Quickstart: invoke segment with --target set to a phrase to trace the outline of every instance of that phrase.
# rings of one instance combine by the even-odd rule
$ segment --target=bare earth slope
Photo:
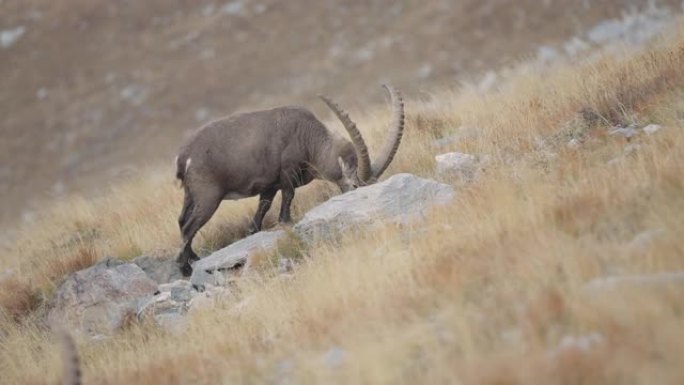
[[[332,94],[353,110],[369,102],[380,102],[379,82],[391,81],[416,98],[422,90],[452,84],[535,53],[539,46],[559,43],[606,18],[619,17],[629,5],[643,5],[634,1],[600,1],[522,0],[407,1],[399,3],[387,0],[367,2],[240,0],[221,2],[180,0],[113,1],[95,0],[5,0],[0,3],[0,31],[22,30],[18,39],[0,50],[0,224],[14,223],[22,212],[25,218],[42,207],[39,202],[73,192],[90,192],[145,164],[171,159],[185,132],[208,119],[242,109],[301,102],[319,112],[323,109],[313,98],[320,93]],[[679,1],[659,1],[661,5],[679,9]]]

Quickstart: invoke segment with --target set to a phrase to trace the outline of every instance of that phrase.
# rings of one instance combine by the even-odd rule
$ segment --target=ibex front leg
[[[251,225],[248,230],[249,234],[253,234],[261,231],[264,217],[270,208],[273,200],[278,190],[274,188],[260,194],[260,197],[257,209]]]
[[[292,223],[291,212],[290,208],[295,195],[295,183],[296,171],[285,171],[281,173],[281,194],[282,200],[280,213],[279,218],[279,222],[283,224]]]

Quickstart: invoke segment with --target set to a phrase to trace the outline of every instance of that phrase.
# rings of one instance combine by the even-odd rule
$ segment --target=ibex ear
[[[338,163],[341,169],[343,175],[348,178],[351,177],[352,171],[352,170],[344,161],[342,157],[338,157]]]
[[[344,174],[347,168],[342,157],[338,157],[337,161],[343,173]]]

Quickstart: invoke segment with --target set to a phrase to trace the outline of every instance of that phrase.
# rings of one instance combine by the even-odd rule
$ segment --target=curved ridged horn
[[[393,159],[398,149],[403,134],[404,122],[404,103],[400,92],[387,84],[381,85],[386,89],[390,96],[392,107],[392,119],[387,138],[383,146],[379,155],[373,163],[371,167],[372,177],[375,179],[379,178],[389,165]]]
[[[371,176],[371,164],[367,146],[360,132],[353,121],[349,118],[348,114],[344,111],[335,103],[330,99],[324,96],[319,96],[334,113],[343,124],[350,136],[357,155],[358,162],[357,175],[361,182],[368,182]]]

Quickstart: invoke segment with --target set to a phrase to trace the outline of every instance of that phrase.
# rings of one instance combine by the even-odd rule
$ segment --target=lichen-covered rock
[[[147,276],[141,268],[134,264],[111,259],[106,259],[86,269],[70,274],[58,288],[49,304],[48,321],[67,325],[73,330],[90,336],[103,335],[109,335],[122,326],[131,315],[135,316],[135,310],[139,301],[154,294],[157,290],[157,284]]]
[[[187,312],[189,302],[199,293],[195,290],[190,282],[185,280],[176,280],[175,282],[159,285],[159,292],[148,300],[141,304],[137,310],[137,317],[142,320],[150,319],[151,318],[160,326],[170,329],[178,329],[184,325],[184,317]]]
[[[646,134],[651,135],[655,133],[661,129],[662,127],[661,125],[655,124],[651,124],[642,128],[642,129]]]
[[[639,133],[638,127],[636,124],[632,124],[626,127],[615,127],[608,133],[611,135],[617,136],[621,136],[628,140],[629,140],[638,135]]]
[[[161,258],[150,256],[142,256],[132,260],[131,262],[139,266],[151,279],[160,284],[172,282],[183,278],[182,274],[175,261],[175,257]]]
[[[188,303],[188,312],[191,313],[212,308],[219,302],[227,301],[229,298],[233,298],[233,294],[229,288],[217,286],[208,286],[204,291],[194,296]]]
[[[487,161],[486,157],[482,157],[458,152],[452,152],[448,153],[442,154],[435,156],[436,166],[436,170],[438,174],[446,177],[459,178],[466,182],[471,182],[480,172],[483,166]]]
[[[421,178],[411,174],[402,173],[394,175],[386,180],[375,184],[357,189],[335,197],[309,211],[300,222],[294,226],[294,233],[308,243],[333,239],[344,231],[358,226],[369,227],[386,223],[404,224],[422,217],[432,206],[449,203],[455,195],[453,187],[432,180]]]
[[[159,285],[159,292],[148,300],[140,304],[137,310],[137,318],[142,321],[150,320],[162,327],[171,331],[181,332],[186,323],[186,317],[190,312],[211,308],[216,305],[217,302],[226,300],[232,296],[230,289],[222,287],[212,286],[207,286],[204,291],[200,292],[187,280],[178,280],[171,283]]]
[[[208,285],[217,286],[225,286],[235,277],[235,270],[247,264],[249,257],[255,254],[265,252],[276,249],[279,240],[283,239],[287,234],[282,230],[276,231],[263,231],[244,238],[222,249],[216,251],[210,255],[195,262],[192,266],[193,272],[190,280],[194,286],[201,291]]]

